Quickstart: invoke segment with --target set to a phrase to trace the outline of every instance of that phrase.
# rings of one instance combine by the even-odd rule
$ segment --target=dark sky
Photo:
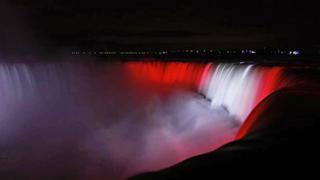
[[[122,0],[110,1],[98,1],[92,0],[81,2],[77,0],[10,0],[1,9],[11,9],[4,16],[7,21],[16,21],[14,26],[25,27],[35,42],[48,46],[65,46],[127,48],[183,48],[187,47],[224,48],[255,47],[273,46],[278,47],[286,46],[290,47],[311,46],[318,46],[320,41],[319,31],[320,18],[317,3],[308,3],[308,1],[272,0],[240,1],[221,0],[203,1],[164,1],[138,0],[126,1]],[[13,13],[19,14],[19,18],[15,15],[15,19],[11,17]]]

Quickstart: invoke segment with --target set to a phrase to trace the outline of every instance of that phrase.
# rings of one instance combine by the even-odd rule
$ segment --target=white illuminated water
[[[216,108],[223,107],[227,109],[229,113],[236,116],[242,123],[248,115],[257,104],[259,100],[264,99],[260,96],[265,96],[276,90],[280,88],[281,86],[282,75],[280,70],[272,68],[260,68],[256,66],[252,65],[242,65],[230,63],[220,63],[216,67],[212,66],[210,75],[205,79],[204,87],[201,87],[200,90],[205,96],[211,100],[211,107]],[[261,91],[265,88],[270,88],[265,90],[268,94],[261,94]],[[265,81],[266,78],[269,78],[269,81]]]

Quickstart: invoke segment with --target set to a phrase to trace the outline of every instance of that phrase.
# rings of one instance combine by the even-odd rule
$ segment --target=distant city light
[[[108,50],[104,51],[75,51],[71,53],[74,55],[107,55],[105,56],[111,55],[109,56],[118,55],[155,55],[168,56],[176,54],[181,54],[185,53],[185,55],[189,54],[190,55],[211,55],[209,56],[218,55],[245,55],[243,56],[250,55],[281,55],[298,56],[302,54],[303,53],[299,50],[279,49],[265,49],[262,51],[258,49],[227,49],[223,50],[215,49],[180,49],[172,50],[167,49],[163,50],[143,50],[121,51],[112,51]]]
[[[256,51],[250,50],[249,49],[249,53],[252,54],[256,54]]]
[[[300,55],[301,54],[300,51],[299,51],[296,50],[291,53],[294,55]]]

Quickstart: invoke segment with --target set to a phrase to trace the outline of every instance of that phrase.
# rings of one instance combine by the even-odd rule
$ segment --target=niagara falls
[[[72,62],[30,63],[1,63],[0,68],[0,125],[0,142],[1,152],[10,159],[3,162],[7,165],[0,167],[1,171],[12,166],[18,166],[16,171],[27,171],[37,177],[39,172],[47,174],[62,174],[66,171],[75,171],[74,177],[92,178],[123,179],[141,172],[155,170],[170,166],[190,157],[211,151],[235,139],[236,134],[244,120],[257,104],[270,94],[286,86],[282,67],[269,67],[252,64],[227,63],[163,62],[153,60],[151,61],[136,61],[119,63],[87,62],[76,63]],[[112,169],[117,169],[116,174]]]

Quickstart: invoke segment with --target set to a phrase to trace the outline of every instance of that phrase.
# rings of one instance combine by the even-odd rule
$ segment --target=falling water
[[[252,110],[261,100],[274,91],[282,87],[283,84],[281,83],[282,77],[282,69],[279,67],[268,67],[270,68],[256,66],[252,65],[244,65],[221,63],[215,68],[212,67],[211,71],[213,71],[211,76],[206,77],[204,87],[200,87],[200,91],[206,95],[211,101],[212,108],[217,108],[224,107],[231,114],[237,117],[243,122],[248,115]]]
[[[245,65],[241,65],[233,63],[221,63],[216,66],[214,64],[188,63],[172,62],[168,63],[154,62],[144,62],[139,63],[128,63],[127,65],[135,80],[146,81],[155,84],[165,84],[182,86],[196,91],[204,95],[207,99],[211,101],[211,106],[213,109],[222,108],[239,119],[242,123],[255,106],[268,95],[284,86],[282,82],[283,78],[282,73],[283,71],[281,67],[266,67],[256,66],[252,64]]]
[[[213,150],[226,143],[232,141],[241,123],[256,104],[273,91],[281,87],[280,81],[282,69],[278,67],[263,67],[251,65],[190,63],[174,62],[144,62],[112,63],[63,63],[0,64],[0,175],[1,179],[23,178],[38,179],[42,177],[57,179],[64,177],[79,179],[121,179],[137,173],[167,167],[192,156]]]

